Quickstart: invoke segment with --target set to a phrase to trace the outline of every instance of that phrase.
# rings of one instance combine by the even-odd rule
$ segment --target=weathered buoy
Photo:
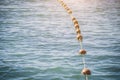
[[[62,3],[61,3],[62,6],[66,4]]]
[[[77,22],[79,21],[75,20],[73,21],[74,25],[77,24],[79,23]]]
[[[67,5],[65,4],[63,5],[64,9]]]
[[[72,10],[68,10],[68,13],[71,14],[72,14]]]
[[[80,29],[76,29],[76,33],[79,34],[81,33]]]
[[[75,29],[79,29],[79,25],[77,24],[73,25],[75,26]]]
[[[76,20],[76,18],[74,17],[72,17],[72,21]]]
[[[84,55],[86,54],[86,50],[85,49],[81,49],[79,52],[79,54]]]
[[[65,10],[69,11],[68,10],[70,9],[66,6],[65,5]]]
[[[81,34],[78,34],[77,36],[77,40],[82,42],[83,38]]]
[[[64,3],[62,0],[59,2]]]
[[[84,68],[81,73],[85,75],[91,75],[91,71],[89,69],[85,68]]]
[[[67,7],[66,10],[69,11],[71,9]]]

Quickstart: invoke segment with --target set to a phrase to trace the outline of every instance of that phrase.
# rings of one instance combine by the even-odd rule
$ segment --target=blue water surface
[[[78,42],[76,39],[76,35],[74,27],[70,17],[67,13],[57,1],[58,0],[0,0],[0,80],[84,80],[84,76],[81,73],[82,68],[83,70],[82,57],[78,53],[80,47]],[[120,80],[120,0],[64,0],[73,11],[73,15],[78,19],[82,33],[84,37],[83,44],[83,48],[87,50],[86,61],[87,67],[92,71],[92,75],[89,76],[89,80]]]

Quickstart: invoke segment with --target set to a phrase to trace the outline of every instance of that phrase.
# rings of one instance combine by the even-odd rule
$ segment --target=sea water
[[[79,43],[76,39],[76,35],[74,27],[70,17],[60,4],[55,0],[0,0],[0,80],[84,80],[84,76],[80,73],[83,68],[82,57],[77,53],[80,49]],[[72,10],[74,15],[79,22],[83,37],[84,37],[83,42],[83,48],[87,50],[87,54],[85,57],[86,62],[86,66],[91,70],[92,74],[89,78],[89,80],[120,80],[120,0],[64,0],[67,4]]]

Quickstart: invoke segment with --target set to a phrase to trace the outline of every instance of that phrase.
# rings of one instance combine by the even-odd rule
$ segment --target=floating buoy
[[[85,49],[81,49],[79,52],[79,54],[84,55],[86,54],[86,50]]]
[[[77,40],[82,42],[83,38],[81,34],[78,34],[77,36]]]
[[[76,20],[76,18],[74,17],[72,17],[72,21]]]
[[[63,5],[64,9],[67,5],[65,4]]]
[[[75,26],[75,29],[79,29],[79,25],[77,24],[73,25]]]
[[[69,11],[70,10],[67,6],[66,10]]]
[[[62,6],[66,4],[62,3],[61,3]]]
[[[64,3],[62,0],[59,2]]]
[[[79,21],[75,20],[73,21],[74,25],[77,24],[79,23],[77,22]]]
[[[68,13],[71,14],[72,14],[72,10],[68,10]]]
[[[91,75],[91,71],[89,69],[85,68],[84,68],[81,73],[85,75]]]
[[[66,11],[68,8],[67,6],[64,7]]]
[[[81,33],[80,29],[76,29],[76,33],[79,34]]]

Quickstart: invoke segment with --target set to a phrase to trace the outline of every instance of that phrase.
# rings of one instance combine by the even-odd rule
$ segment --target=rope
[[[79,54],[83,55],[82,56],[83,69],[81,73],[85,76],[85,80],[88,80],[88,75],[92,74],[91,73],[91,71],[90,70],[86,68],[86,64],[85,59],[86,50],[83,49],[82,40],[83,42],[83,36],[82,36],[79,24],[77,20],[72,14],[72,10],[68,7],[66,3],[65,4],[63,0],[57,0],[63,7],[67,12],[70,16],[74,24],[74,26],[76,31],[77,37],[78,42],[79,40],[80,45],[80,49]]]
[[[85,76],[85,80],[88,80],[88,76],[86,74]]]
[[[83,55],[82,59],[84,68],[86,67],[85,57]]]
[[[80,48],[83,49],[83,46],[81,41],[80,44]]]

